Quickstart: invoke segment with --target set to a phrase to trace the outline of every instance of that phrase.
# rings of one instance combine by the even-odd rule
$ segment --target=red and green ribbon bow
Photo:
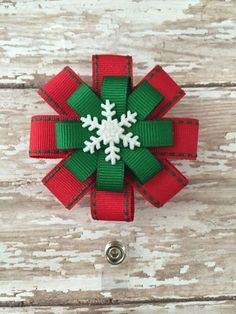
[[[98,55],[92,57],[93,69],[93,86],[92,90],[71,68],[66,67],[38,91],[39,95],[51,106],[55,109],[58,115],[40,115],[32,117],[30,143],[30,157],[41,158],[63,158],[42,180],[51,192],[70,210],[86,193],[90,192],[90,200],[92,217],[96,219],[120,221],[132,221],[134,216],[134,203],[133,188],[137,189],[147,201],[156,207],[160,207],[183,188],[187,183],[187,179],[166,159],[196,159],[198,135],[198,120],[189,118],[163,118],[164,114],[184,96],[184,92],[168,75],[161,67],[157,66],[145,76],[143,80],[133,87],[132,64],[132,58],[128,56]],[[115,105],[114,120],[121,121],[128,111],[136,114],[135,122],[124,128],[124,133],[128,133],[138,138],[139,144],[135,147],[124,146],[121,141],[116,143],[119,157],[114,165],[106,160],[106,146],[102,142],[93,153],[85,150],[85,143],[90,139],[96,137],[96,129],[84,127],[82,120],[86,116],[95,120],[97,124],[103,124],[104,120],[101,104],[108,100]]]

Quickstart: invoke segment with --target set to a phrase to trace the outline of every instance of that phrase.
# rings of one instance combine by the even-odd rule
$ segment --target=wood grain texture
[[[192,88],[186,89],[187,95],[182,102],[171,111],[171,116],[190,116],[201,119],[198,161],[178,161],[174,163],[190,180],[190,185],[167,204],[159,209],[153,208],[137,194],[135,222],[129,223],[116,223],[91,220],[88,205],[88,197],[84,198],[71,212],[64,209],[45,188],[40,180],[56,161],[52,160],[29,159],[27,154],[29,136],[30,116],[37,113],[51,113],[51,109],[39,99],[35,89],[0,89],[0,126],[1,138],[0,167],[1,171],[0,210],[0,281],[0,305],[33,305],[65,305],[92,304],[159,300],[200,299],[234,298],[236,289],[235,284],[235,242],[236,238],[235,205],[236,162],[235,158],[236,144],[235,122],[236,110],[236,88]],[[125,262],[116,267],[109,265],[104,258],[104,247],[111,239],[119,239],[127,246],[128,256]]]
[[[236,284],[236,249],[236,193],[236,127],[236,69],[236,0],[183,0],[173,1],[151,0],[79,0],[1,0],[0,6],[0,223],[0,313],[177,313],[235,314]],[[39,99],[34,88],[42,85],[67,64],[73,67],[87,82],[91,84],[91,54],[112,53],[133,55],[136,82],[158,63],[181,85],[186,87],[187,96],[168,115],[200,118],[199,152],[197,161],[175,161],[174,163],[190,180],[190,185],[162,208],[156,209],[136,194],[136,213],[134,223],[118,223],[91,220],[87,196],[71,212],[64,209],[41,183],[41,178],[56,164],[55,160],[29,159],[28,152],[30,117],[35,114],[54,113],[51,109]],[[117,238],[125,244],[128,252],[125,262],[118,266],[112,266],[105,261],[104,248],[107,242]]]
[[[207,314],[235,314],[235,306],[236,306],[234,301],[223,301],[219,302],[198,302],[186,303],[182,302],[169,304],[151,304],[111,305],[109,306],[105,305],[93,306],[87,307],[89,306],[71,307],[73,306],[57,307],[36,307],[10,308],[1,308],[0,311],[1,314],[19,314],[23,313],[46,314],[65,314],[63,313],[72,314],[82,313],[91,314],[132,314],[130,313],[142,314],[146,313],[151,314],[187,314],[191,313],[196,314],[200,313]]]
[[[1,63],[0,82],[1,86],[38,86],[42,85],[65,64],[69,64],[89,80],[90,76],[90,63],[91,55],[95,53],[116,53],[133,55],[135,63],[135,75],[138,79],[157,63],[165,67],[168,72],[176,79],[183,84],[208,84],[219,83],[231,85],[236,83],[235,57],[236,45],[236,9],[235,0],[178,0],[177,2],[156,0],[119,0],[112,2],[108,0],[98,1],[88,0],[72,1],[58,0],[53,1],[45,0],[2,0],[0,4],[0,57]]]

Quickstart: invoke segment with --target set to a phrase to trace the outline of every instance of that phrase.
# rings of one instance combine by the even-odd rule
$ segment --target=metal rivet
[[[126,251],[125,247],[121,242],[117,241],[111,241],[106,245],[105,250],[106,258],[108,262],[114,265],[120,264],[125,258],[126,256]]]

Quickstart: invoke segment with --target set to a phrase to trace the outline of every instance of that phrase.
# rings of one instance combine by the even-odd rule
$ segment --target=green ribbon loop
[[[66,159],[63,163],[66,168],[70,171],[82,182],[89,178],[96,169],[97,167],[97,155],[96,153],[92,154],[86,153],[81,150],[78,150]]]
[[[140,120],[144,120],[153,110],[161,101],[163,97],[156,89],[145,80],[129,95],[128,100],[128,109],[132,112],[137,112],[137,118]]]
[[[127,98],[130,91],[131,85],[129,76],[105,76],[103,79],[102,83],[101,96],[102,99],[105,103],[105,100],[110,100],[111,103],[115,103],[116,116],[118,117],[122,114],[126,113],[127,102]]]
[[[85,146],[84,142],[92,136],[97,136],[96,129],[89,131],[87,127],[82,127],[81,121],[60,121],[55,124],[56,138],[56,145],[58,149],[79,149],[66,160],[64,162],[65,167],[69,170],[82,182],[86,180],[91,174],[97,170],[96,183],[96,189],[99,190],[119,192],[123,191],[124,181],[125,165],[131,170],[142,184],[146,182],[162,169],[162,164],[146,147],[170,146],[173,145],[173,129],[172,120],[149,120],[143,121],[161,101],[163,97],[160,93],[145,80],[129,95],[130,91],[130,78],[127,76],[106,76],[103,80],[101,94],[101,99],[84,83],[72,94],[68,100],[68,104],[81,116],[85,117],[89,114],[93,117],[102,118],[101,111],[101,105],[102,101],[108,100],[115,103],[115,107],[117,118],[129,111],[138,113],[137,117],[138,121],[129,128],[125,128],[125,133],[130,132],[138,136],[141,147],[133,150],[123,147],[121,143],[117,144],[120,149],[120,155],[121,159],[117,161],[115,165],[105,160],[106,156],[104,149],[107,147],[102,144],[100,150],[93,154],[82,151]]]
[[[98,155],[98,164],[97,169],[96,184],[96,188],[97,190],[101,190],[119,192],[123,191],[124,179],[124,163],[122,160],[118,160],[115,165],[113,165],[109,162],[105,160],[106,155],[104,151],[100,151]]]
[[[148,149],[144,148],[138,148],[133,150],[127,149],[122,149],[121,154],[124,162],[135,175],[142,184],[143,184],[153,177],[156,173],[160,171],[162,167],[161,162],[154,157],[154,156]]]
[[[173,145],[173,124],[172,120],[148,120],[144,121],[139,121],[131,127],[129,129],[134,135],[138,135],[142,147],[152,147],[169,146]]]
[[[70,149],[83,148],[84,146],[84,141],[89,139],[90,137],[91,136],[95,134],[95,132],[90,132],[87,128],[83,128],[81,122],[77,121],[70,121],[66,122],[57,122],[55,126],[56,136],[56,145],[58,149]]]
[[[87,84],[83,83],[85,84],[81,84],[79,88],[67,99],[67,102],[72,109],[82,117],[83,116],[84,117],[88,115],[86,114],[90,114],[99,118],[100,120],[101,116],[101,104],[102,102],[100,98],[89,88]]]

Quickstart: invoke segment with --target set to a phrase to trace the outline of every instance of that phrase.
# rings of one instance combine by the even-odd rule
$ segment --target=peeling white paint
[[[71,291],[101,291],[102,285],[102,280],[101,276],[95,277],[96,276],[90,277],[86,275],[75,278],[61,279],[50,279],[42,277],[39,280],[33,279],[30,281],[20,281],[12,280],[11,283],[12,288],[9,294],[9,286],[8,282],[2,281],[0,289],[0,302],[13,300],[17,301],[24,300],[28,296],[32,296],[36,290],[50,292],[55,292],[59,291],[65,293]],[[194,278],[190,280],[185,280],[175,277],[163,280],[157,280],[153,278],[144,278],[132,277],[129,282],[135,289],[144,288],[150,288],[154,286],[171,285],[178,286],[182,286],[194,284],[198,282],[198,280]],[[119,282],[113,282],[113,278],[111,276],[109,284],[112,286],[114,284],[118,289],[120,285]]]
[[[172,72],[181,77],[187,83],[204,81],[221,80],[223,76],[226,82],[235,77],[231,66],[231,61],[234,57],[233,47],[225,52],[224,44],[233,42],[235,35],[235,24],[230,13],[233,12],[234,4],[226,1],[222,5],[221,13],[224,18],[217,19],[220,9],[211,2],[206,5],[198,0],[185,0],[179,1],[177,6],[168,1],[151,1],[147,7],[146,1],[126,1],[122,0],[113,3],[111,8],[109,0],[95,2],[91,0],[81,0],[79,4],[76,0],[68,2],[61,0],[51,1],[42,0],[39,7],[35,1],[18,1],[14,3],[9,2],[0,8],[3,17],[1,24],[3,34],[0,39],[2,68],[1,83],[31,84],[37,80],[42,80],[45,75],[50,76],[69,62],[77,68],[79,63],[81,73],[88,75],[90,70],[88,57],[93,53],[113,52],[123,54],[131,54],[138,60],[134,61],[138,64],[138,75],[142,75],[158,61],[166,65],[172,64],[177,69]],[[224,56],[223,66],[215,69],[215,64],[221,64]],[[212,49],[213,43],[217,45],[216,49]],[[15,21],[19,27],[13,27]],[[142,60],[137,59],[141,54]],[[37,23],[34,22],[37,15]]]
[[[175,231],[173,230],[182,230],[189,227],[191,225],[192,230],[199,234],[204,234],[210,232],[212,229],[212,223],[205,221],[201,221],[201,222],[193,218],[199,213],[205,213],[208,209],[208,205],[198,201],[193,200],[186,202],[181,200],[175,203],[170,200],[166,205],[158,209],[158,220],[160,223],[160,230],[164,230],[170,233]],[[139,221],[143,221],[143,223],[148,223],[153,222],[154,226],[157,222],[156,219],[157,211],[155,207],[148,207],[148,215],[145,216],[144,212],[148,205],[147,201],[143,201],[138,203],[136,207],[136,219]]]
[[[105,304],[96,306],[96,313],[123,314],[131,313],[142,314],[144,313],[153,314],[159,313],[164,314],[186,314],[191,313],[198,314],[196,313],[213,314],[234,313],[234,303],[229,301],[217,301],[197,302],[193,301],[189,302],[183,302],[182,303],[180,299],[178,303],[156,304],[138,304],[140,303],[129,305],[109,305]],[[58,314],[62,314],[66,313],[70,314],[85,313],[91,313],[91,306],[87,305],[82,305],[78,306],[71,307],[67,306],[40,306],[40,308],[36,306],[31,306],[30,309],[24,308],[11,308],[11,314],[32,313],[32,312],[37,313],[52,314],[50,313]],[[9,308],[6,307],[1,310],[2,314],[9,314]],[[103,296],[109,298],[109,293],[105,292]]]
[[[40,218],[36,220],[34,220],[30,221],[34,224],[39,225],[59,225],[63,224],[68,225],[76,225],[76,221],[75,221],[71,219],[63,218],[56,216],[52,215],[48,217],[44,217],[44,219]]]
[[[198,279],[194,278],[187,280],[179,278],[180,277],[167,278],[164,280],[159,280],[153,277],[151,279],[150,277],[146,278],[133,277],[129,279],[133,287],[137,288],[135,289],[142,288],[150,288],[154,286],[170,285],[175,286],[181,286],[190,285],[198,283]]]
[[[184,265],[180,270],[180,274],[183,274],[187,273],[189,269],[189,265]]]
[[[220,148],[221,150],[229,152],[236,152],[236,132],[228,132],[230,133],[226,133],[225,138],[227,140],[234,140],[232,144],[232,142],[225,145],[221,145]]]
[[[220,171],[223,173],[228,171],[233,168],[229,165],[229,158],[233,156],[231,152],[225,152],[214,150],[208,150],[202,142],[199,142],[199,145],[197,161],[191,161],[187,163],[185,161],[184,166],[184,173],[190,177],[196,175],[206,175],[207,173],[211,173],[215,171]],[[175,161],[174,164],[176,165],[180,164],[180,162]]]
[[[230,143],[227,145],[222,145],[221,144],[220,149],[222,149],[223,151],[236,152],[236,143]]]
[[[0,200],[11,200],[14,198],[11,196],[0,196]]]
[[[227,134],[226,132],[225,139],[227,140],[236,139],[236,132],[228,132]]]
[[[217,264],[213,261],[209,261],[204,263],[207,267],[212,268]]]
[[[110,232],[109,230],[83,230],[80,237],[81,240],[87,240],[85,239],[95,240],[103,238],[104,236],[108,236]]]
[[[69,278],[65,279],[61,278],[57,279],[48,279],[48,277],[42,277],[39,279],[33,279],[29,281],[13,280],[11,282],[12,289],[9,293],[9,282],[1,281],[0,294],[0,302],[8,300],[8,301],[13,300],[17,300],[17,295],[19,296],[18,300],[24,300],[24,296],[22,299],[19,293],[32,293],[36,290],[51,292],[62,291],[60,292],[77,291],[86,291],[88,290],[93,291],[97,291],[101,290],[101,277],[92,277],[85,275],[81,276],[74,278]]]
[[[211,23],[210,26],[213,29],[217,29],[216,39],[230,40],[234,40],[236,37],[236,26],[235,22],[230,19],[226,19],[218,22]]]
[[[235,99],[236,97],[236,91],[235,89],[221,88],[221,89],[213,87],[202,87],[200,88],[192,88],[191,91],[191,97],[195,97],[201,101],[208,99],[208,100],[214,98],[215,100],[216,101],[220,101],[221,103],[221,99],[227,98],[231,99]],[[212,82],[209,82],[202,81],[198,83],[204,84],[208,84]],[[222,81],[218,81],[218,84],[224,84],[225,82],[223,79]],[[200,128],[201,126],[201,120],[200,122]]]

